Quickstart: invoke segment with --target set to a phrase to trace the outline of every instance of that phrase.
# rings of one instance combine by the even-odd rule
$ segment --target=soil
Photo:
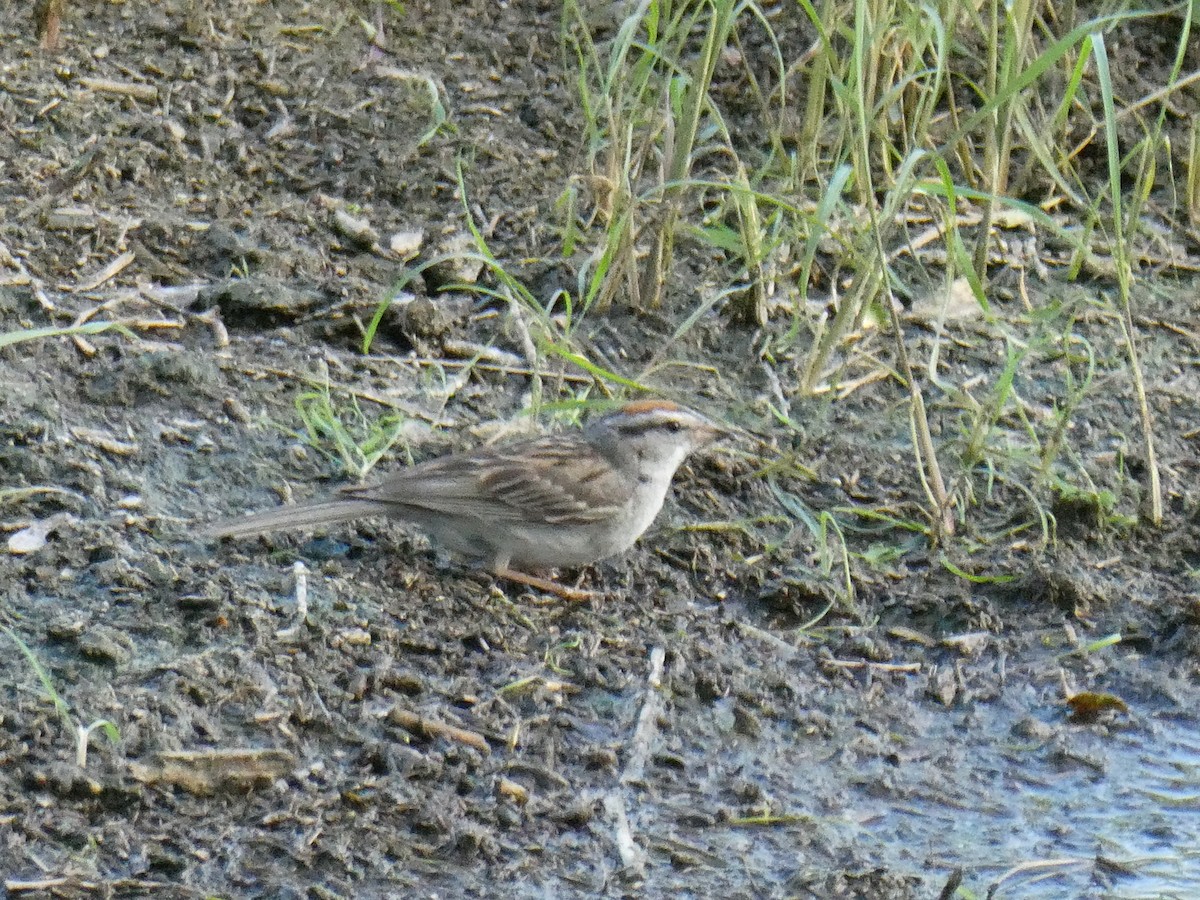
[[[539,427],[567,428],[601,388],[571,361],[545,355],[532,379],[528,317],[457,283],[496,278],[459,258],[397,288],[407,245],[424,261],[472,247],[464,206],[499,260],[541,300],[574,287],[582,259],[562,257],[560,197],[586,165],[579,102],[559,44],[559,3],[252,4],[102,3],[67,10],[60,53],[39,50],[26,5],[1,1],[0,60],[0,333],[119,319],[130,330],[21,342],[0,349],[0,582],[0,867],[7,896],[328,897],[441,896],[904,897],[967,896],[1195,896],[1200,894],[1197,457],[1200,416],[1194,231],[1166,220],[1171,265],[1144,268],[1135,319],[1166,502],[1162,528],[1146,525],[1148,467],[1120,325],[1104,277],[1069,285],[1061,267],[997,268],[997,312],[1024,344],[971,317],[942,337],[917,315],[906,319],[914,360],[940,345],[939,382],[924,385],[950,483],[971,501],[951,542],[932,546],[913,457],[906,392],[893,378],[855,380],[892,348],[886,334],[864,333],[840,382],[814,400],[796,393],[806,342],[785,343],[795,321],[782,311],[762,330],[733,324],[720,303],[677,340],[680,323],[734,276],[710,249],[682,241],[667,301],[658,311],[614,307],[582,317],[572,337],[592,360],[738,427],[739,437],[687,463],[659,522],[632,552],[581,573],[597,598],[577,603],[519,590],[443,557],[403,524],[381,521],[216,545],[196,537],[204,522],[321,494],[349,477],[301,422],[328,389],[340,408],[403,423],[380,471],[536,426],[522,411],[544,401]],[[967,385],[1020,350],[1014,393],[973,458]],[[1149,95],[1169,58],[1135,22],[1111,43],[1126,96]],[[795,56],[811,41],[798,7],[770,12]],[[364,326],[393,294],[368,356],[361,352]],[[81,766],[77,728],[106,719],[120,732],[93,731]],[[362,24],[380,15],[387,51],[373,49]]]

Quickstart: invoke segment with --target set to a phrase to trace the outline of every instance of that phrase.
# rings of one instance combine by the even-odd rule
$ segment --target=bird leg
[[[542,578],[517,571],[505,566],[498,566],[493,569],[493,574],[498,578],[525,585],[570,601],[585,601],[601,596],[596,592],[568,587],[554,580]]]

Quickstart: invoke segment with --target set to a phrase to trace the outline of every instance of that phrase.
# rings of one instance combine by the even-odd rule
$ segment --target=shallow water
[[[1172,679],[1163,663],[1134,657],[1117,664],[1126,670],[1121,695],[1132,709],[1100,725],[1071,724],[1060,686],[1047,679],[1035,689],[1026,678],[1042,661],[1019,667],[994,697],[948,709],[916,696],[894,698],[895,714],[886,733],[853,718],[847,698],[828,697],[819,737],[798,723],[772,722],[753,743],[732,733],[723,700],[706,714],[674,718],[672,727],[727,737],[711,764],[693,780],[690,798],[699,808],[734,789],[746,814],[775,815],[775,824],[733,827],[723,823],[699,832],[711,851],[736,858],[751,879],[787,894],[806,883],[805,872],[818,871],[842,857],[851,869],[878,866],[892,873],[919,877],[936,893],[958,866],[964,869],[963,884],[978,896],[1037,898],[1092,897],[1200,897],[1200,749],[1195,716],[1164,695],[1138,695],[1139,686]],[[644,824],[678,815],[679,801],[668,807],[641,809]],[[906,686],[892,682],[891,690],[902,694]]]

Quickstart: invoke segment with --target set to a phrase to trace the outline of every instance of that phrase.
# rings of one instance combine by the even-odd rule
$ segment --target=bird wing
[[[573,436],[546,436],[506,450],[488,449],[431,460],[401,471],[373,486],[343,488],[340,493],[345,498],[427,510],[439,513],[476,517],[499,525],[533,523],[563,526],[598,522],[617,514],[627,504],[635,488],[617,469],[582,440]]]

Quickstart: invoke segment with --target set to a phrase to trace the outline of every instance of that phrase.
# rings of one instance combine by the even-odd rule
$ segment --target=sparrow
[[[212,525],[202,533],[207,538],[239,537],[282,529],[342,522],[377,515],[390,516],[416,525],[441,546],[485,564],[493,575],[575,600],[591,595],[530,574],[530,570],[582,567],[628,550],[658,516],[679,465],[693,452],[721,437],[723,430],[702,415],[666,400],[633,401],[595,420],[578,432],[547,435],[507,445],[452,454],[410,466],[373,485],[341,487],[330,499],[267,511]]]

